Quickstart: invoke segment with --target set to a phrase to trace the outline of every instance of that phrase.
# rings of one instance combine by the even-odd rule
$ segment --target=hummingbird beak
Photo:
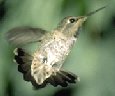
[[[89,17],[85,16],[81,16],[79,20],[79,23],[83,24],[87,19]]]
[[[86,16],[88,17],[91,16],[97,12],[107,7],[105,6],[104,6],[100,8],[87,14]]]
[[[97,12],[107,7],[105,6],[104,6],[100,8],[87,14],[85,16],[81,16],[80,18],[82,22],[82,23],[86,21],[89,16],[91,16]]]
[[[84,22],[87,20],[87,16],[83,16],[82,19],[83,23]]]

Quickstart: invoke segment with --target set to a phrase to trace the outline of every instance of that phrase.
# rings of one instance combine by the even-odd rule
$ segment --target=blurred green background
[[[0,96],[115,96],[115,0],[0,0]],[[56,27],[60,20],[67,16],[76,16],[85,15],[85,14],[101,7],[107,5],[109,6],[105,9],[97,13],[89,18],[84,25],[80,33],[78,40],[64,64],[64,68],[80,76],[81,81],[66,88],[61,88],[60,86],[56,87],[49,85],[46,87],[39,90],[33,90],[31,83],[23,80],[22,74],[18,72],[17,68],[17,64],[13,63],[13,58],[14,54],[13,53],[14,47],[7,42],[4,35],[8,30],[17,26],[30,26],[43,28],[47,30],[51,30]]]

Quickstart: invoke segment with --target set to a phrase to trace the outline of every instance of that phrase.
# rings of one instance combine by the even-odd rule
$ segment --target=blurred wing
[[[46,33],[46,30],[45,30],[38,28],[24,27],[19,27],[12,29],[8,32],[6,34],[7,40],[11,43],[17,46],[19,45],[23,45],[29,43],[40,41],[41,41],[42,36]]]

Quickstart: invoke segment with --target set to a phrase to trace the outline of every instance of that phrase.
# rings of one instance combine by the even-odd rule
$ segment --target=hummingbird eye
[[[76,20],[73,18],[69,19],[70,24],[71,23],[74,23]]]

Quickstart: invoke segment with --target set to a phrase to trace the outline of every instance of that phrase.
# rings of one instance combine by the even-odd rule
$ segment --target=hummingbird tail
[[[15,56],[15,60],[18,65],[18,71],[22,73],[23,73],[23,79],[26,81],[30,81],[36,90],[37,89],[42,88],[46,86],[49,83],[55,87],[59,85],[63,87],[69,86],[67,85],[70,83],[76,83],[76,81],[79,81],[79,77],[74,74],[70,72],[67,72],[62,70],[56,71],[52,68],[49,68],[49,66],[43,65],[41,65],[41,67],[39,65],[40,68],[43,67],[42,69],[37,70],[37,74],[36,72],[32,77],[32,72],[31,68],[32,64],[33,56],[32,56],[24,51],[22,48],[17,48],[14,50]],[[39,80],[43,81],[42,80],[44,81],[41,83],[35,82],[37,81],[41,81]],[[53,70],[55,71],[52,71]]]
[[[14,50],[15,58],[14,56],[15,61],[18,65],[18,71],[22,73],[23,73],[23,79],[26,81],[30,81],[36,90],[37,89],[42,88],[46,86],[46,82],[42,83],[44,84],[39,85],[37,84],[35,79],[31,74],[31,66],[33,58],[34,57],[29,54],[25,52],[26,51],[21,48],[17,48]]]
[[[30,71],[31,68],[32,56],[24,51],[22,48],[17,48],[14,50],[15,56],[14,58],[15,60],[18,65],[18,71],[24,74],[23,75],[24,80],[29,81],[30,81],[31,77],[31,69]]]
[[[75,82],[80,80],[79,77],[74,74],[70,72],[66,72],[66,71],[61,70],[57,72],[55,73],[57,74],[53,74],[50,76],[51,77],[46,80],[51,84],[56,87],[58,85],[62,86],[63,87],[69,86],[67,85],[70,83],[77,83]]]

